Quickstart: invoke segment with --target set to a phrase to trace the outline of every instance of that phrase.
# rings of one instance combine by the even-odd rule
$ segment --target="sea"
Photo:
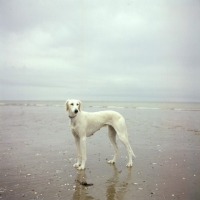
[[[200,111],[200,102],[141,102],[121,101],[81,101],[84,106],[84,107],[105,108],[110,109],[114,108],[123,109],[139,109],[146,110],[144,109],[161,110],[165,110],[186,111]],[[33,100],[13,101],[15,100],[9,101],[4,101],[0,100],[0,106],[25,106],[40,107],[44,107],[48,106],[53,107],[64,107],[65,105],[65,101],[60,101],[62,100],[56,101],[39,101]]]

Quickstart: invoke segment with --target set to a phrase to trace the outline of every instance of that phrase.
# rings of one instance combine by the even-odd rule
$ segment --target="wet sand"
[[[127,153],[124,147],[118,139],[119,155],[115,165],[110,165],[106,163],[107,159],[112,158],[113,150],[111,145],[107,136],[107,129],[103,128],[93,136],[87,140],[87,158],[86,169],[83,171],[77,171],[73,166],[76,160],[76,153],[74,140],[69,128],[69,119],[63,107],[7,106],[0,106],[0,199],[75,199],[81,199],[85,200],[98,199],[105,199],[109,200],[116,199],[123,200],[138,199],[177,199],[186,200],[191,199],[196,200],[200,198],[200,111],[192,111],[157,110],[117,109],[113,109],[119,112],[125,117],[129,134],[129,139],[133,150],[137,157],[133,162],[133,168],[126,168],[127,158]],[[76,180],[93,183],[93,186],[86,187],[81,185]],[[88,107],[84,110],[91,111],[103,110],[107,108],[96,108]]]

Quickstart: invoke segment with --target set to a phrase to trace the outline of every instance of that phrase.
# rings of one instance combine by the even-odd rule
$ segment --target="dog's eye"
[[[79,105],[78,103],[77,106]]]
[[[71,103],[72,106],[75,104]]]

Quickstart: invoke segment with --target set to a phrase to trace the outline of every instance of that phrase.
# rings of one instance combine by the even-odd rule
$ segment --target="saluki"
[[[81,101],[73,99],[71,100],[67,100],[65,104],[66,110],[68,112],[70,120],[70,125],[72,133],[75,139],[75,143],[76,145],[78,158],[76,163],[73,166],[79,170],[85,169],[86,159],[86,137],[89,137],[99,130],[104,126],[108,126],[108,135],[111,142],[114,148],[114,156],[112,160],[108,161],[109,164],[115,164],[118,152],[118,148],[116,142],[116,135],[117,135],[126,148],[128,153],[129,160],[126,166],[131,168],[132,164],[132,156],[136,157],[135,156],[129,143],[127,130],[124,117],[120,114],[118,112],[112,111],[87,112],[81,111]]]

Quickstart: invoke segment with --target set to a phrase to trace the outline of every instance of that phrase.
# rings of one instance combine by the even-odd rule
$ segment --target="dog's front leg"
[[[86,136],[84,136],[80,138],[80,144],[81,152],[82,162],[80,167],[78,167],[78,170],[84,170],[85,168],[86,158],[87,160],[86,155]]]
[[[76,163],[72,166],[78,168],[81,164],[81,153],[80,144],[80,140],[79,136],[74,135],[75,141],[77,152],[77,163]]]

